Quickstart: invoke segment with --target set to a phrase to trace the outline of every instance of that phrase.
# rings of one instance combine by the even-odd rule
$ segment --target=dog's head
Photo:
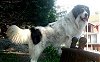
[[[75,6],[72,10],[73,15],[75,18],[75,19],[79,16],[81,20],[85,22],[86,20],[87,22],[90,15],[90,11],[88,7],[84,5],[79,5]]]

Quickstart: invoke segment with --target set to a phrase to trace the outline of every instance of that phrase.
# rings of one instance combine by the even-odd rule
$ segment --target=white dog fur
[[[88,23],[88,17],[89,19],[90,12],[88,7],[83,5],[79,5],[75,6],[66,16],[65,15],[63,19],[59,20],[58,20],[55,22],[49,24],[45,27],[41,27],[41,26],[34,27],[31,29],[22,29],[15,25],[10,26],[7,31],[7,36],[10,37],[8,38],[12,40],[12,42],[18,44],[18,43],[23,44],[29,44],[29,52],[31,56],[31,62],[37,62],[38,58],[44,49],[50,44],[54,45],[56,47],[60,47],[61,49],[61,45],[65,44],[65,47],[68,48],[70,47],[72,40],[71,42],[72,37],[79,37],[81,35],[82,31],[86,25],[87,21]]]

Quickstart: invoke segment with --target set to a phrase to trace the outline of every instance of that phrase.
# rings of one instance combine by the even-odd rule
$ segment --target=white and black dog
[[[88,22],[89,14],[90,16],[90,11],[88,7],[84,5],[79,5],[75,6],[66,16],[65,15],[63,19],[59,20],[58,20],[55,22],[49,24],[45,27],[37,26],[38,27],[33,27],[29,29],[20,29],[18,26],[14,25],[10,26],[7,31],[7,34],[8,38],[12,40],[12,42],[16,43],[25,44],[29,44],[29,52],[31,56],[31,62],[37,62],[38,58],[43,50],[50,44],[54,45],[56,47],[61,47],[62,44],[65,44],[65,47],[68,48],[70,47],[72,40],[71,42],[72,37],[79,37],[81,35],[82,31],[85,27],[87,22]]]

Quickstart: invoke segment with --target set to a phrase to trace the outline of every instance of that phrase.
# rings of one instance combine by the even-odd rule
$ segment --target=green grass
[[[38,62],[59,62],[60,58],[60,57],[57,51],[54,47],[50,46],[46,48],[41,55],[38,60]],[[28,61],[30,60],[29,57],[25,58],[27,57],[22,58],[20,57],[16,54],[10,53],[6,53],[0,52],[0,62],[30,62]],[[27,60],[27,58],[28,58],[28,59]],[[25,61],[23,61],[23,60],[24,60]]]
[[[46,48],[43,52],[43,53],[39,59],[38,62],[59,62],[60,58],[60,55],[59,55],[57,50],[52,46],[50,46]]]
[[[9,54],[0,52],[0,62],[19,62],[19,59],[16,54],[11,54],[7,53]]]

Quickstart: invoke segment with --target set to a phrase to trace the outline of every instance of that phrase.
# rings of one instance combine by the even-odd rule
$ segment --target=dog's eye
[[[88,8],[84,8],[87,10],[88,10]]]
[[[87,11],[89,11],[89,9],[87,8],[83,8]]]
[[[90,13],[89,8],[85,8],[85,9],[88,14],[89,17]]]

